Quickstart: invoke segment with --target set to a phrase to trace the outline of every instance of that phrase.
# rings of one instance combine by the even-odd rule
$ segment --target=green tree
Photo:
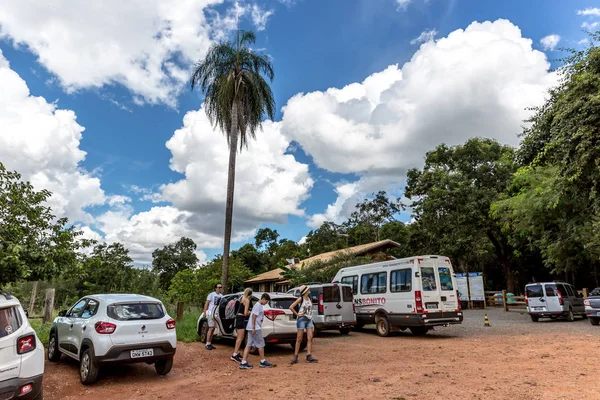
[[[411,204],[419,227],[425,231],[421,238],[422,242],[434,246],[431,252],[440,252],[451,257],[467,268],[471,265],[480,263],[488,248],[493,249],[497,263],[501,264],[508,291],[515,292],[515,274],[514,251],[496,219],[490,215],[490,206],[506,191],[516,169],[514,150],[491,139],[469,139],[464,145],[449,147],[442,144],[426,155],[425,164],[423,170],[413,169],[409,171],[406,192],[406,197],[417,199]]]
[[[381,229],[384,224],[390,222],[395,221],[395,216],[404,208],[399,200],[393,201],[388,198],[385,191],[380,191],[377,193],[373,193],[373,198],[368,198],[357,204],[356,209],[351,215],[349,221],[352,226],[361,226],[366,228],[372,230],[371,238],[376,241],[380,240]]]
[[[152,254],[153,259],[152,264],[152,271],[160,276],[161,289],[168,290],[172,278],[180,271],[187,269],[192,269],[196,267],[199,261],[195,252],[197,247],[195,243],[191,238],[183,237],[175,243],[164,246],[162,249],[156,249]]]
[[[229,145],[229,156],[223,261],[222,266],[222,283],[226,293],[228,286],[228,270],[232,223],[235,175],[236,158],[239,144],[240,152],[250,138],[255,138],[256,130],[261,128],[264,113],[273,120],[275,112],[275,100],[269,84],[263,75],[270,81],[274,80],[274,71],[270,59],[265,55],[253,51],[250,47],[256,40],[254,32],[238,31],[236,40],[232,42],[224,42],[212,45],[204,59],[196,64],[191,80],[191,87],[199,86],[205,95],[204,107],[210,121],[226,135]]]
[[[346,230],[343,226],[335,224],[336,223],[326,221],[316,230],[311,230],[306,237],[306,242],[308,255],[312,256],[331,251],[342,249],[348,246],[348,238]]]
[[[277,230],[273,230],[269,228],[262,228],[257,231],[255,238],[255,242],[256,248],[260,251],[266,252],[270,257],[274,254],[277,248],[278,243],[277,241],[280,235]]]
[[[58,274],[62,268],[76,262],[76,249],[87,245],[90,241],[81,241],[76,238],[82,233],[67,225],[67,218],[56,219],[49,207],[45,205],[51,194],[48,190],[36,191],[29,182],[22,182],[20,174],[15,171],[9,171],[0,162],[0,287],[22,279],[29,280],[47,279]]]
[[[265,272],[265,267],[263,258],[256,248],[252,244],[248,243],[238,249],[231,252],[233,258],[239,259],[242,264],[251,271],[255,274]]]

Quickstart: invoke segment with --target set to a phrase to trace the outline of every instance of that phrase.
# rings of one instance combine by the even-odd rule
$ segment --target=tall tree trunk
[[[234,195],[235,174],[237,149],[239,131],[238,122],[238,105],[235,101],[232,107],[232,120],[230,136],[230,149],[228,169],[227,193],[224,238],[224,245],[222,271],[222,278],[221,282],[223,287],[223,294],[228,293],[228,278],[229,258],[231,238],[232,228],[232,222]]]
[[[516,294],[515,290],[515,286],[514,277],[512,273],[512,271],[510,267],[510,263],[507,261],[503,261],[503,268],[507,286],[507,292],[511,293]]]

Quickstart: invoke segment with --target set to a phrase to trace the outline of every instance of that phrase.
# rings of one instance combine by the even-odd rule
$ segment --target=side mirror
[[[67,311],[65,310],[61,310],[63,311],[60,311],[58,315],[61,317],[67,316],[66,315]]]

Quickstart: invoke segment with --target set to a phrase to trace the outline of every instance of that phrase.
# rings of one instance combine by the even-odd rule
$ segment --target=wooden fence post
[[[587,298],[589,294],[588,292],[588,288],[583,288],[582,290],[584,298]]]
[[[48,323],[52,321],[52,317],[54,309],[54,305],[55,289],[47,289],[46,294],[44,306],[44,310],[43,321],[44,323]]]
[[[35,303],[37,295],[39,281],[35,281],[33,287],[28,311],[29,315],[34,315],[34,311]]]
[[[185,303],[183,302],[178,301],[176,304],[176,317],[177,321],[181,321],[183,319],[184,311],[184,307]]]
[[[502,295],[504,311],[507,312],[508,310],[507,293],[507,291],[506,290],[502,290]]]

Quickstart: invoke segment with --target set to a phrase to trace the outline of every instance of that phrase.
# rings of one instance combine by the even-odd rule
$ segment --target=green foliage
[[[16,172],[7,171],[4,165],[0,162],[0,287],[19,280],[35,280],[48,278],[58,273],[65,266],[72,265],[76,260],[75,250],[86,245],[88,241],[78,242],[77,237],[81,233],[67,226],[67,219],[63,218],[56,220],[49,207],[44,205],[51,195],[48,190],[36,191],[29,182],[23,182],[20,175]]]
[[[176,328],[177,340],[187,343],[198,341],[199,337],[197,331],[197,323],[198,319],[201,314],[203,309],[200,307],[193,307],[187,309],[182,320],[176,322]]]
[[[316,230],[311,230],[306,237],[306,244],[308,248],[309,255],[312,256],[341,249],[348,247],[348,241],[344,227],[331,222],[326,221]]]
[[[32,327],[35,331],[39,339],[46,348],[49,343],[49,336],[50,330],[52,326],[52,322],[44,324],[42,319],[30,319],[29,321]]]
[[[198,259],[195,253],[197,247],[194,241],[189,238],[183,237],[175,243],[163,247],[163,249],[156,249],[152,254],[153,259],[152,264],[152,271],[160,276],[160,280],[161,288],[166,291],[169,287],[172,279],[177,273],[186,269],[195,268],[198,264]]]
[[[365,229],[368,237],[367,241],[358,244],[366,243],[380,240],[382,226],[386,223],[395,221],[395,217],[404,207],[399,200],[391,201],[387,196],[385,191],[379,191],[377,194],[373,193],[373,198],[368,198],[357,204],[356,209],[351,215],[348,225],[356,229],[361,228]]]

